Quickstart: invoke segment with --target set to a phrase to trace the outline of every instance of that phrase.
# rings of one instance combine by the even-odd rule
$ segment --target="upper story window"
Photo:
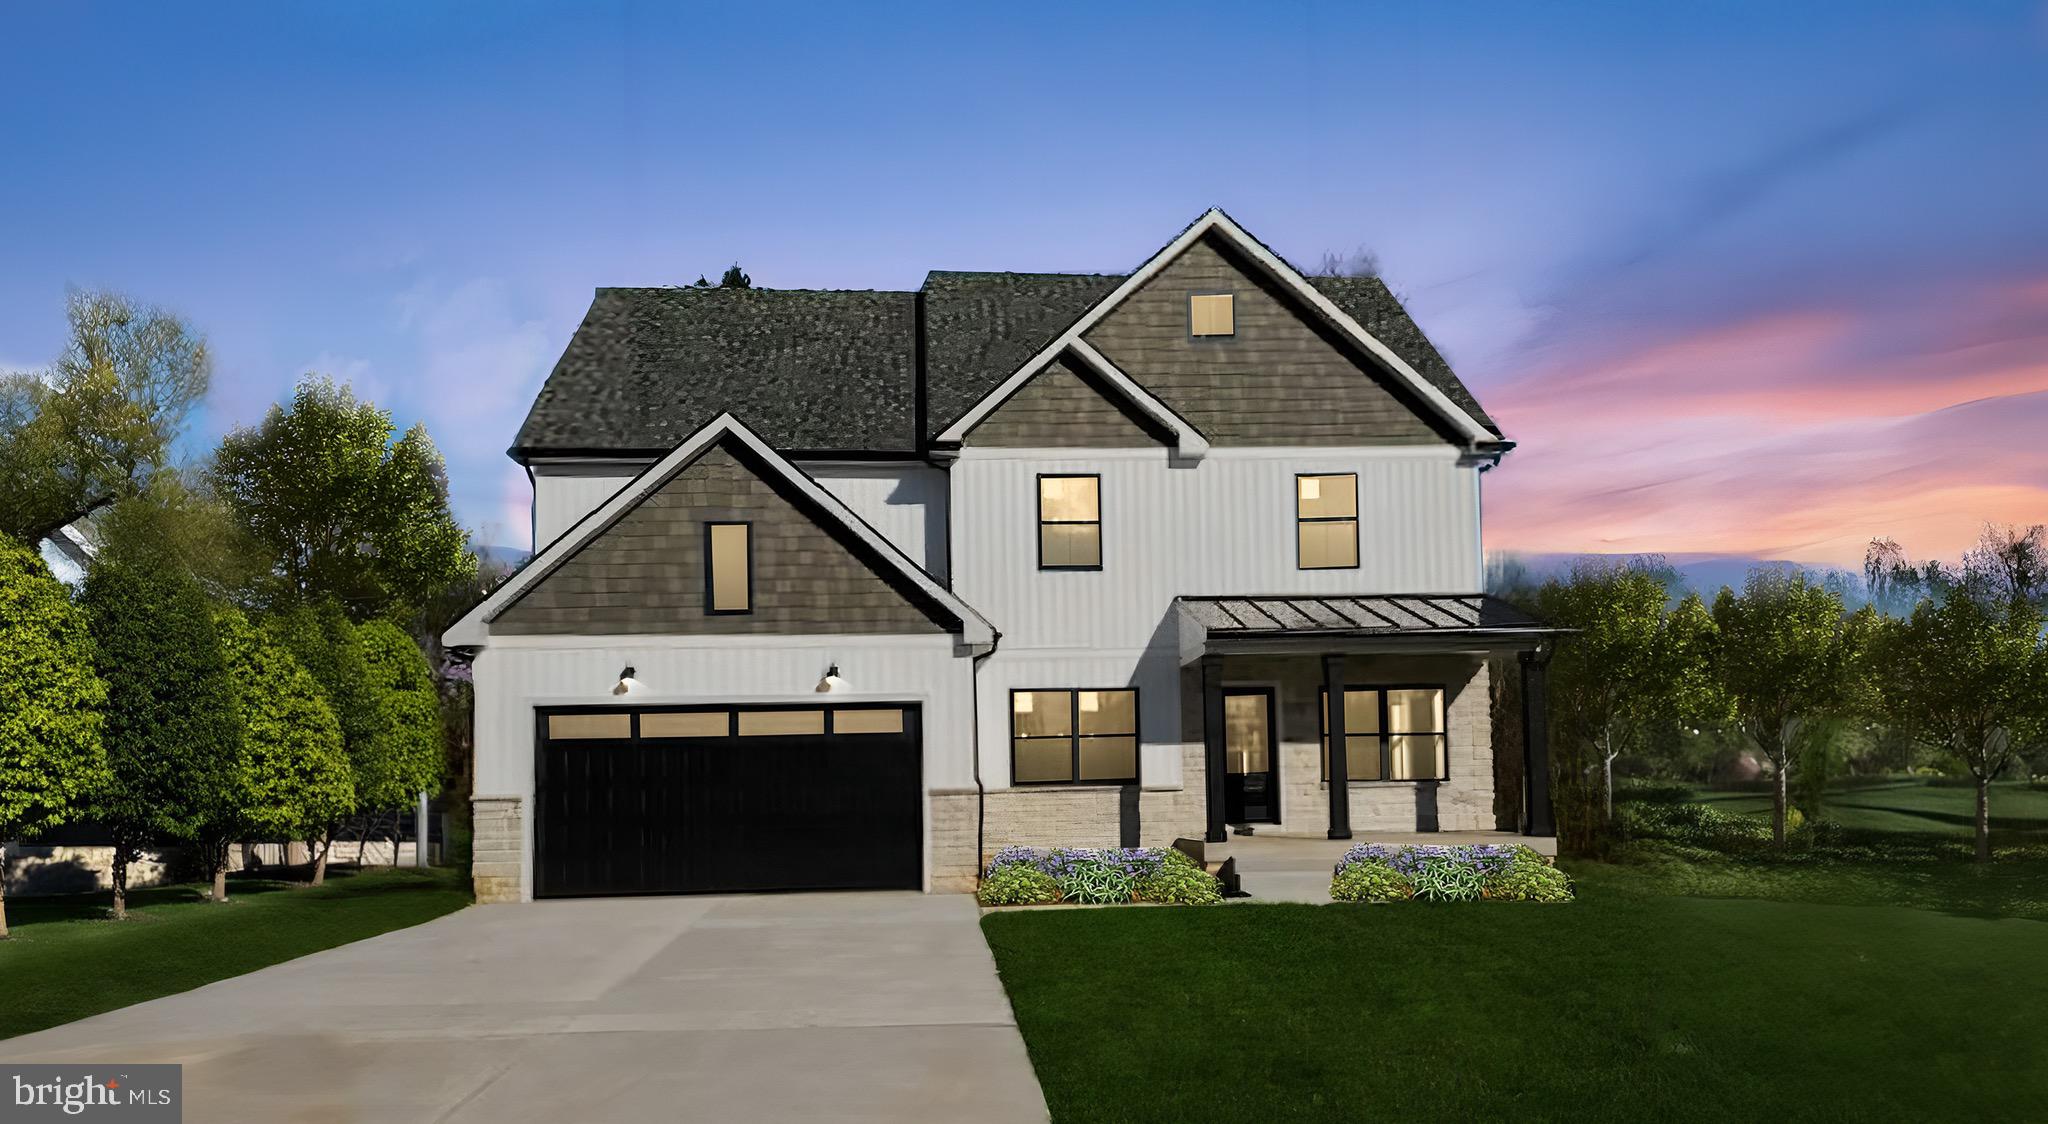
[[[1444,689],[1436,686],[1372,688],[1346,686],[1344,692],[1346,761],[1348,780],[1447,780],[1447,758]],[[1327,692],[1318,690],[1318,708],[1322,753],[1322,778],[1329,780],[1329,749]]]
[[[716,614],[747,613],[752,612],[751,593],[752,562],[751,549],[751,524],[743,522],[715,522],[706,524],[706,604],[708,612]]]
[[[1234,296],[1230,293],[1219,294],[1192,294],[1189,299],[1189,330],[1192,337],[1234,337]]]
[[[1101,566],[1101,536],[1099,475],[1040,475],[1038,480],[1039,534],[1039,568],[1043,570],[1099,570]]]
[[[1111,690],[1018,690],[1012,692],[1012,779],[1015,784],[1087,783],[1092,784],[1133,783],[1138,779],[1137,691],[1129,689]]]
[[[1300,569],[1355,568],[1359,565],[1357,499],[1357,478],[1355,474],[1297,475],[1297,530],[1298,564]]]

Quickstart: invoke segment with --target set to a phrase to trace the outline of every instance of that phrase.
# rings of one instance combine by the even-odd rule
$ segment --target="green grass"
[[[1229,906],[1212,908],[998,912],[982,922],[1056,1120],[1777,1120],[2034,1119],[2048,1098],[2048,1036],[2039,1032],[2048,986],[2041,968],[2048,924],[1934,909],[1679,896],[1658,867],[1571,863],[1582,896],[1570,905]],[[1941,864],[1937,877],[1967,884],[1979,875],[1965,864]]]
[[[228,904],[208,903],[201,887],[188,884],[131,891],[127,921],[108,920],[109,894],[10,899],[6,904],[13,939],[0,943],[0,1039],[189,989],[303,955],[433,919],[468,905],[471,896],[457,871],[400,869],[354,873],[333,870],[323,887],[249,878],[231,880]]]
[[[1930,785],[1923,779],[1903,777],[1875,785],[1855,787],[1833,786],[1823,798],[1822,816],[1849,828],[1868,831],[1970,835],[1974,830],[1974,788],[1962,785]],[[1996,782],[1989,797],[1994,841],[2048,840],[2048,789],[2031,788],[2026,782]],[[1713,789],[1700,791],[1697,799],[1727,811],[1768,814],[1773,800],[1768,792],[1741,792]]]

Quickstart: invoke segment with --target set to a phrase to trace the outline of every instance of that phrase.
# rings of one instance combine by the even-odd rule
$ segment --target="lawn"
[[[1687,897],[1670,894],[1653,869],[1578,864],[1582,897],[1570,905],[1227,906],[1207,909],[1121,909],[997,912],[983,922],[1056,1120],[1702,1120],[2037,1119],[2048,1100],[2048,1036],[2040,1032],[2048,981],[2041,971],[2048,924],[1910,908]]]
[[[1921,779],[1903,777],[1860,787],[1834,786],[1823,798],[1822,816],[1852,829],[1887,832],[1971,834],[1974,830],[1974,789],[1966,785],[1932,785]],[[2023,782],[1995,782],[1989,795],[1994,842],[2017,841],[2030,837],[2048,840],[2048,789],[2033,788]],[[1697,797],[1702,801],[1731,812],[1769,813],[1773,799],[1768,792],[1704,790]]]
[[[191,988],[304,955],[433,919],[468,905],[471,897],[457,870],[332,871],[323,887],[250,878],[230,881],[230,901],[222,906],[206,901],[201,887],[188,884],[131,891],[128,921],[107,920],[108,894],[11,899],[6,903],[13,939],[0,943],[0,1040]]]

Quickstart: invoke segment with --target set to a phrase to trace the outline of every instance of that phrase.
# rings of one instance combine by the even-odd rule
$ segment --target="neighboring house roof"
[[[1263,642],[1301,640],[1416,638],[1530,643],[1562,632],[1497,597],[1481,594],[1438,595],[1177,597],[1183,662],[1191,660],[1217,641],[1248,646]]]
[[[961,641],[971,649],[991,648],[997,636],[989,622],[834,496],[729,413],[721,413],[678,444],[533,557],[444,633],[443,642],[448,647],[483,647],[488,641],[488,623],[713,445],[721,441],[735,441],[755,457],[766,472],[804,500],[819,518],[831,521],[862,545],[886,571],[956,619]]]
[[[535,401],[512,449],[513,456],[657,455],[723,410],[746,416],[767,443],[783,451],[915,455],[1128,281],[1131,275],[932,271],[919,292],[689,288],[602,288]],[[1500,431],[1383,282],[1374,277],[1309,277],[1306,283],[1458,410],[1497,437]],[[1273,255],[1216,210],[1189,226],[1235,233],[1260,255]],[[923,365],[923,409],[918,408],[920,351]]]

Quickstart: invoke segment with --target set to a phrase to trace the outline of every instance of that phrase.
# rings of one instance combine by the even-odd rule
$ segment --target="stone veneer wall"
[[[480,903],[518,902],[522,897],[523,798],[516,796],[477,796],[472,799],[472,871],[475,900]]]
[[[934,892],[972,892],[976,887],[981,864],[976,855],[977,826],[979,800],[976,792],[969,790],[962,792],[933,792],[929,799],[930,835],[930,889]]]

